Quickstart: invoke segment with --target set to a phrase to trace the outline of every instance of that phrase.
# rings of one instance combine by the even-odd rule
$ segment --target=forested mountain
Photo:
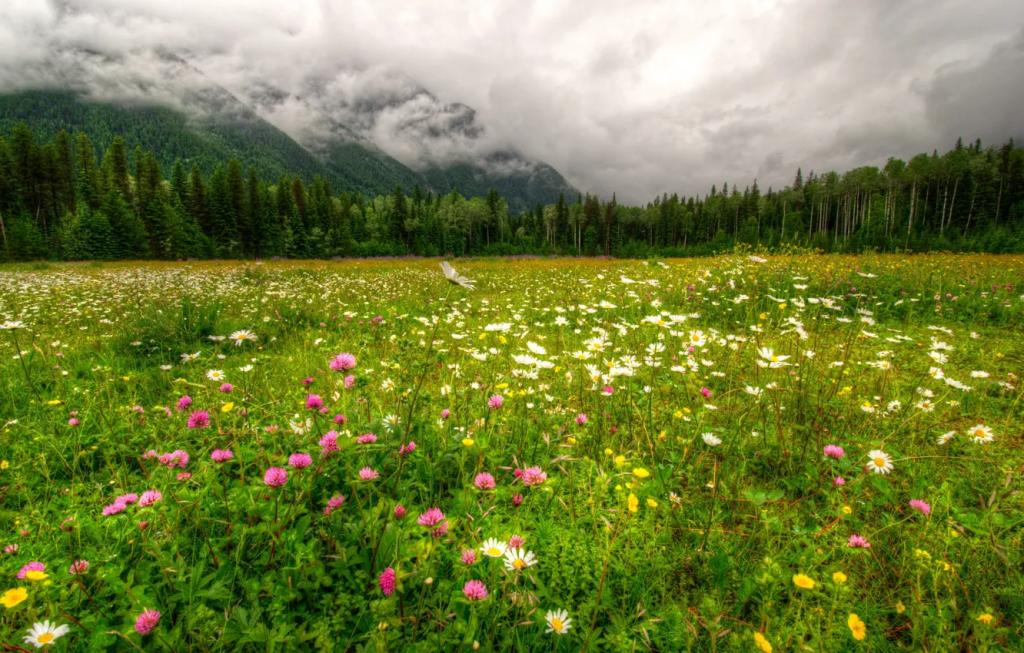
[[[165,176],[177,161],[208,174],[219,164],[235,158],[265,181],[275,180],[284,174],[296,174],[307,184],[320,175],[336,190],[372,195],[392,192],[397,186],[408,190],[418,186],[439,193],[457,191],[466,196],[484,196],[493,188],[499,188],[515,211],[556,200],[559,194],[575,194],[575,190],[551,167],[541,163],[526,162],[509,153],[495,159],[495,173],[469,163],[458,163],[416,172],[338,124],[329,125],[334,137],[302,145],[262,118],[244,102],[217,86],[208,86],[200,98],[190,98],[193,105],[200,101],[203,109],[195,115],[151,103],[94,102],[67,91],[39,90],[0,95],[0,130],[7,131],[20,122],[28,123],[41,137],[50,138],[60,130],[86,133],[94,143],[109,144],[115,135],[121,135],[127,143],[153,152]]]
[[[179,134],[139,116],[160,114],[132,114],[130,137],[149,134],[150,142],[174,144],[176,159],[165,176],[157,152],[117,135],[98,148],[88,134],[56,130],[60,115],[5,129],[0,137],[0,259],[42,259],[227,257],[553,253],[626,256],[703,254],[743,243],[771,247],[798,245],[837,251],[947,249],[1009,251],[1024,250],[1024,150],[1011,141],[999,147],[958,144],[945,154],[919,154],[907,162],[891,158],[883,168],[863,167],[841,174],[797,171],[793,184],[780,190],[722,184],[701,197],[662,196],[643,206],[625,206],[593,196],[561,196],[553,202],[518,211],[496,190],[468,199],[455,192],[440,194],[416,185],[374,195],[340,189],[308,164],[301,151],[289,150],[244,167],[235,150],[223,145],[224,160],[183,156],[195,137],[184,124]],[[268,182],[266,178],[292,161],[296,167]]]

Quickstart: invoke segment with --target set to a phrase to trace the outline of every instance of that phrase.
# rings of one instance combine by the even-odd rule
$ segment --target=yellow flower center
[[[492,547],[487,550],[487,553],[489,556],[496,557],[501,555],[501,550],[495,547]]]
[[[873,460],[875,466],[880,467],[884,467],[885,465],[885,459],[880,457],[875,457]]]
[[[46,644],[52,641],[55,637],[53,633],[49,632],[44,632],[46,633],[41,634],[37,637],[37,641],[41,644]]]
[[[526,565],[525,561],[521,559],[517,559],[513,561],[513,566],[517,569],[521,569],[525,567]]]
[[[550,624],[553,630],[557,631],[561,631],[564,625],[562,621],[556,617],[552,618]]]

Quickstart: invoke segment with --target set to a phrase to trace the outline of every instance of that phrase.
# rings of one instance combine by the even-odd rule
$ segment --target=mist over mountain
[[[581,190],[634,203],[664,194],[705,192],[713,184],[780,186],[791,181],[796,170],[844,170],[952,146],[958,138],[995,144],[1024,133],[1020,115],[1024,86],[1007,82],[1024,63],[1024,4],[1013,0],[887,2],[738,0],[731,3],[668,3],[657,0],[530,3],[510,0],[472,4],[443,0],[428,3],[229,0],[9,0],[0,4],[0,92],[36,88],[49,81],[105,100],[129,101],[143,93],[170,104],[191,105],[202,93],[168,70],[163,54],[179,56],[306,147],[330,147],[327,137],[364,138],[404,165],[418,171],[455,164],[486,167],[495,152],[515,152],[526,162],[545,161]]]
[[[108,53],[74,48],[54,50],[46,59],[17,71],[5,70],[0,80],[5,95],[0,103],[0,122],[42,122],[99,136],[111,128],[124,131],[130,142],[156,150],[166,167],[176,157],[199,162],[234,156],[268,176],[292,170],[307,176],[324,174],[335,188],[374,194],[418,186],[437,193],[459,192],[468,196],[480,196],[495,188],[508,198],[511,209],[520,210],[555,201],[559,195],[574,196],[577,191],[550,165],[528,159],[492,138],[471,107],[457,103],[445,104],[416,82],[394,71],[341,68],[331,77],[313,74],[299,81],[294,92],[249,75],[226,75],[232,87],[221,85],[184,54],[160,49]],[[175,129],[192,131],[191,147],[167,148]],[[165,126],[141,134],[130,124],[143,114]],[[92,119],[103,106],[105,125],[100,129]]]

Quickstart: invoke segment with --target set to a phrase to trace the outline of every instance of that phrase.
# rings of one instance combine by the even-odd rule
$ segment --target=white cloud
[[[1019,69],[1024,4],[1017,0],[787,1],[700,2],[583,0],[410,3],[398,0],[256,2],[239,0],[6,0],[0,7],[0,88],[14,88],[49,80],[67,84],[87,79],[96,94],[115,98],[149,92],[167,101],[190,102],[177,86],[183,78],[201,86],[204,76],[251,101],[285,91],[288,99],[265,104],[260,112],[294,136],[312,142],[339,120],[401,160],[421,164],[477,156],[508,145],[555,166],[577,187],[639,203],[661,192],[703,192],[713,183],[749,183],[756,175],[762,187],[790,182],[796,167],[820,170],[883,163],[885,157],[950,146],[955,137],[999,139],[1024,132],[1019,117],[1022,89],[1004,76]],[[181,54],[203,72],[185,74],[149,52],[157,48]],[[468,123],[459,102],[476,110],[476,122]],[[968,82],[977,91],[966,95],[955,90]],[[73,72],[53,73],[54,62]]]

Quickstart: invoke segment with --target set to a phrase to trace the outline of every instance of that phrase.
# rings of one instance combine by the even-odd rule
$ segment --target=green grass
[[[584,260],[477,260],[455,266],[478,284],[474,291],[446,284],[435,261],[21,265],[0,269],[0,321],[23,324],[0,331],[0,539],[0,592],[22,586],[29,598],[0,612],[0,641],[18,647],[31,624],[48,619],[71,627],[55,646],[75,650],[272,651],[494,650],[498,651],[756,651],[755,631],[778,651],[1018,650],[1024,604],[1020,483],[1024,349],[1024,257],[927,255],[923,256],[729,257],[644,263]],[[514,572],[479,551],[484,539],[521,536],[537,564]],[[120,494],[159,490],[157,502],[102,515]],[[444,512],[448,531],[436,537],[416,519],[433,506]],[[572,624],[564,636],[545,632],[545,613],[566,609]],[[132,626],[146,607],[163,613],[153,633],[140,636]],[[876,448],[891,456],[892,472],[878,475],[865,468]],[[188,465],[171,469],[145,453],[188,452]],[[45,563],[45,580],[15,579],[30,560]],[[287,484],[269,488],[263,474],[271,466],[288,468]],[[487,586],[487,599],[468,601],[462,587],[475,578]],[[328,364],[341,351],[356,355],[355,368],[337,373]],[[390,566],[398,575],[395,594],[384,596],[377,579]],[[528,487],[514,471],[542,467],[546,481]],[[338,431],[338,452],[324,456],[319,441],[330,430]],[[867,626],[864,640],[855,640],[847,623],[852,612]],[[209,427],[187,428],[189,414],[209,410]],[[497,487],[479,491],[473,481],[480,472],[492,473]],[[236,346],[227,336],[244,328],[259,338]],[[291,469],[288,456],[310,453],[311,467]],[[310,393],[323,398],[325,414],[305,407]],[[974,441],[975,426],[991,428],[991,442]],[[213,449],[231,449],[233,460],[215,464]],[[846,450],[839,460],[822,455],[830,443]],[[346,502],[327,516],[323,507],[338,494]],[[912,498],[930,503],[930,516],[909,507]],[[89,560],[87,573],[69,574],[74,560]],[[847,545],[854,533],[868,539],[870,549]],[[793,584],[798,573],[816,581],[810,590]],[[380,473],[375,480],[359,480],[364,466]],[[412,439],[417,449],[402,457],[398,448]],[[476,549],[476,563],[463,563],[463,551]],[[766,347],[783,363],[771,368]]]

